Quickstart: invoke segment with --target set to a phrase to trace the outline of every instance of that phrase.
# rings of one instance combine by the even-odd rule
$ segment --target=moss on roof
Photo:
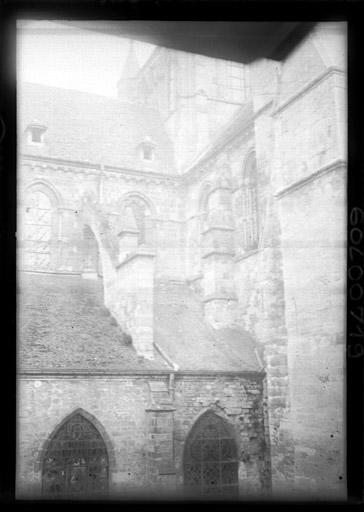
[[[18,278],[18,355],[19,369],[40,370],[62,369],[77,370],[172,370],[157,350],[153,361],[138,356],[128,337],[122,331],[103,304],[102,280],[86,280],[77,275],[49,274],[20,272]],[[254,342],[248,333],[239,328],[213,329],[204,321],[201,302],[184,282],[156,282],[154,305],[154,340],[166,356],[178,366],[180,371],[243,372],[259,372],[260,368],[254,350]]]
[[[120,329],[103,304],[102,281],[86,280],[79,276],[20,272],[18,276],[18,320],[17,324],[18,352],[18,369],[61,369],[133,370],[164,369],[170,368],[156,352],[154,362],[139,357],[127,336]]]
[[[156,286],[155,305],[155,340],[174,363],[182,370],[207,371],[260,371],[260,367],[256,356],[254,342],[249,333],[238,327],[214,329],[207,324],[203,318],[202,304],[191,289],[183,282],[171,282],[167,281]]]

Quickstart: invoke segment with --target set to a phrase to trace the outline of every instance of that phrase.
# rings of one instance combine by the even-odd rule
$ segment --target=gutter
[[[54,369],[27,369],[17,371],[17,378],[32,378],[36,380],[40,379],[55,378],[66,378],[99,377],[101,378],[131,376],[149,377],[153,375],[159,376],[160,375],[171,377],[171,376],[178,377],[190,376],[201,377],[212,377],[221,376],[232,377],[237,376],[250,378],[263,379],[265,376],[265,370],[235,370],[231,371],[225,370],[183,370],[159,369],[131,370],[112,370],[62,369]]]

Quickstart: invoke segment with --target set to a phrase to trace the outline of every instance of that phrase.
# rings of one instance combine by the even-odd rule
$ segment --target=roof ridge
[[[62,91],[73,92],[77,93],[91,96],[95,96],[106,99],[115,101],[119,103],[123,103],[117,97],[107,96],[100,94],[82,90],[78,89],[64,87],[36,82],[22,81],[17,88],[20,93],[22,86],[33,86],[45,88],[50,89],[57,89]]]
[[[33,87],[37,87],[51,90],[55,90],[73,93],[80,95],[92,97],[96,97],[102,99],[112,102],[119,104],[117,105],[132,107],[132,108],[151,112],[161,114],[157,106],[148,104],[140,103],[133,103],[126,101],[121,101],[118,97],[108,96],[78,89],[69,88],[53,85],[39,83],[35,82],[24,81],[19,84],[18,89],[18,95],[22,96],[22,86],[26,88],[30,86]]]

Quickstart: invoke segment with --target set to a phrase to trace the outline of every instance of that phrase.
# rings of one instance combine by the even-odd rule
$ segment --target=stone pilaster
[[[220,178],[209,194],[207,208],[206,226],[202,234],[202,242],[203,300],[206,320],[215,328],[231,325],[235,319],[237,299],[235,295],[233,274],[234,270],[234,229],[232,216],[231,203],[232,190],[230,185],[226,179]]]
[[[150,391],[150,403],[146,410],[147,450],[147,461],[148,479],[153,488],[153,492],[171,493],[175,487],[175,478],[176,472],[174,452],[174,413],[175,409],[174,404],[173,375],[171,374],[168,380],[151,380],[148,382]]]
[[[125,258],[122,262],[117,265],[116,272],[116,276],[112,293],[112,306],[111,311],[124,331],[132,337],[132,341],[135,348],[139,355],[148,358],[154,358],[153,340],[154,334],[153,305],[154,303],[154,288],[155,254],[145,249],[140,248]]]

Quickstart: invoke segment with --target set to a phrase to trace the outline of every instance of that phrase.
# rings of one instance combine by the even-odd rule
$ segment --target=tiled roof
[[[128,344],[126,337],[103,305],[102,282],[83,279],[79,276],[20,272],[18,276],[18,369],[40,370],[44,369],[99,370],[165,370],[170,368],[156,352],[154,362],[139,357],[132,345]]]
[[[84,92],[30,83],[20,83],[18,87],[18,114],[21,151],[26,154],[99,164],[125,168],[170,174],[174,174],[173,147],[156,109],[137,104],[121,102],[117,99],[110,98]],[[42,125],[47,128],[45,135],[45,143],[40,147],[28,144],[24,135],[27,126],[33,124]],[[140,157],[138,147],[147,136],[156,143],[155,160],[146,167]]]
[[[185,370],[196,371],[261,371],[254,349],[254,343],[248,332],[238,328],[230,328],[214,329],[205,323],[203,319],[201,303],[184,282],[163,282],[156,288],[155,303],[155,340],[172,361],[178,365],[181,371]]]
[[[18,278],[18,366],[20,370],[66,370],[129,371],[172,370],[156,350],[155,359],[151,361],[139,357],[131,344],[103,305],[102,285],[100,281],[83,279],[79,276],[20,272]],[[214,330],[203,321],[201,304],[194,294],[183,282],[158,282],[155,291],[155,325],[154,340],[171,361],[177,364],[181,371],[260,371],[254,350],[254,344],[248,333],[238,328]]]

